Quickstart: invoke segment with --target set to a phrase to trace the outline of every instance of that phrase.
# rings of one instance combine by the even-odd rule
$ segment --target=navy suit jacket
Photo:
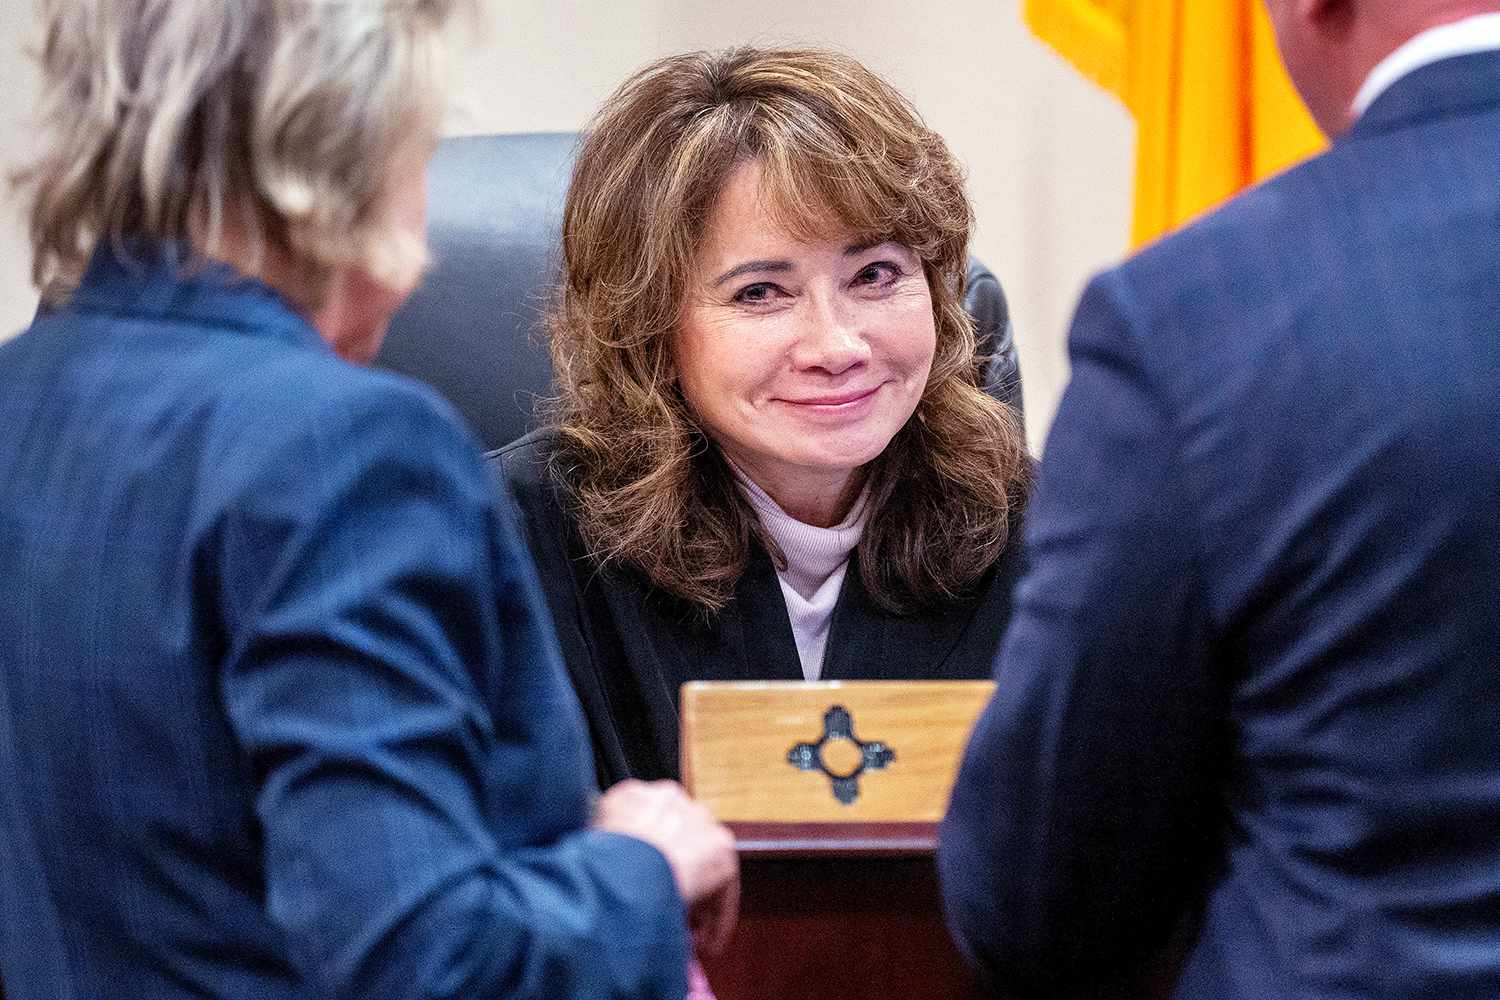
[[[1070,333],[1073,374],[1045,452],[1027,537],[1032,559],[996,669],[997,694],[976,727],[942,832],[939,859],[950,920],[961,942],[1001,985],[1044,993],[1111,977],[1162,944],[1175,925],[1188,942],[1180,998],[1492,998],[1500,996],[1500,243],[1500,52],[1443,60],[1402,79],[1325,155],[1274,180],[1090,284]]]
[[[189,278],[148,246],[132,264],[101,253],[72,302],[0,348],[0,969],[8,1000],[117,998],[678,997],[685,992],[686,933],[683,909],[664,858],[644,842],[584,830],[593,780],[587,740],[528,560],[507,508],[497,503],[475,443],[444,404],[410,381],[344,364],[271,290],[214,266]]]

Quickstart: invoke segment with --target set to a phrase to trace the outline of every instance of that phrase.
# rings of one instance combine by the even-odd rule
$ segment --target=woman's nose
[[[869,359],[870,350],[859,310],[826,296],[813,294],[808,298],[794,358],[797,367],[805,369],[819,369],[834,375],[842,374]]]

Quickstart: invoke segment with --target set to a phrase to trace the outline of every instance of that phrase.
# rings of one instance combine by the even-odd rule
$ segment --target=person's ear
[[[1294,0],[1297,16],[1324,37],[1336,38],[1345,36],[1353,23],[1363,0]]]

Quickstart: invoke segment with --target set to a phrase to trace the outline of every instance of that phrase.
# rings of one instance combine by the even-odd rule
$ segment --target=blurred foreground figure
[[[1033,557],[997,669],[997,697],[977,726],[944,829],[940,859],[951,923],[970,954],[1004,987],[1047,994],[1121,975],[1178,931],[1189,944],[1176,995],[1198,999],[1500,997],[1500,546],[1496,540],[1500,460],[1500,3],[1405,0],[1273,0],[1269,5],[1291,74],[1335,147],[1094,281],[1083,297],[1070,338],[1074,374],[1047,446],[1027,540]]]
[[[367,359],[424,266],[425,171],[441,103],[441,32],[458,0],[244,0],[77,0],[44,5],[45,141],[28,178],[37,283],[49,294],[47,314],[0,351],[0,864],[0,973],[8,1000],[76,998],[682,997],[688,963],[684,896],[710,936],[733,901],[736,869],[729,836],[675,786],[626,784],[600,800],[595,830],[586,830],[593,777],[585,735],[529,564],[507,509],[496,504],[475,445],[445,406],[416,385],[348,363]]]

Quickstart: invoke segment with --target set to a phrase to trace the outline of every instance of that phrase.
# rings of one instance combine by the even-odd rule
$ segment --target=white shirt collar
[[[1453,57],[1500,49],[1500,12],[1473,16],[1430,29],[1415,36],[1380,62],[1370,74],[1354,99],[1353,107],[1356,117],[1362,116],[1379,97],[1400,79],[1425,66]]]

